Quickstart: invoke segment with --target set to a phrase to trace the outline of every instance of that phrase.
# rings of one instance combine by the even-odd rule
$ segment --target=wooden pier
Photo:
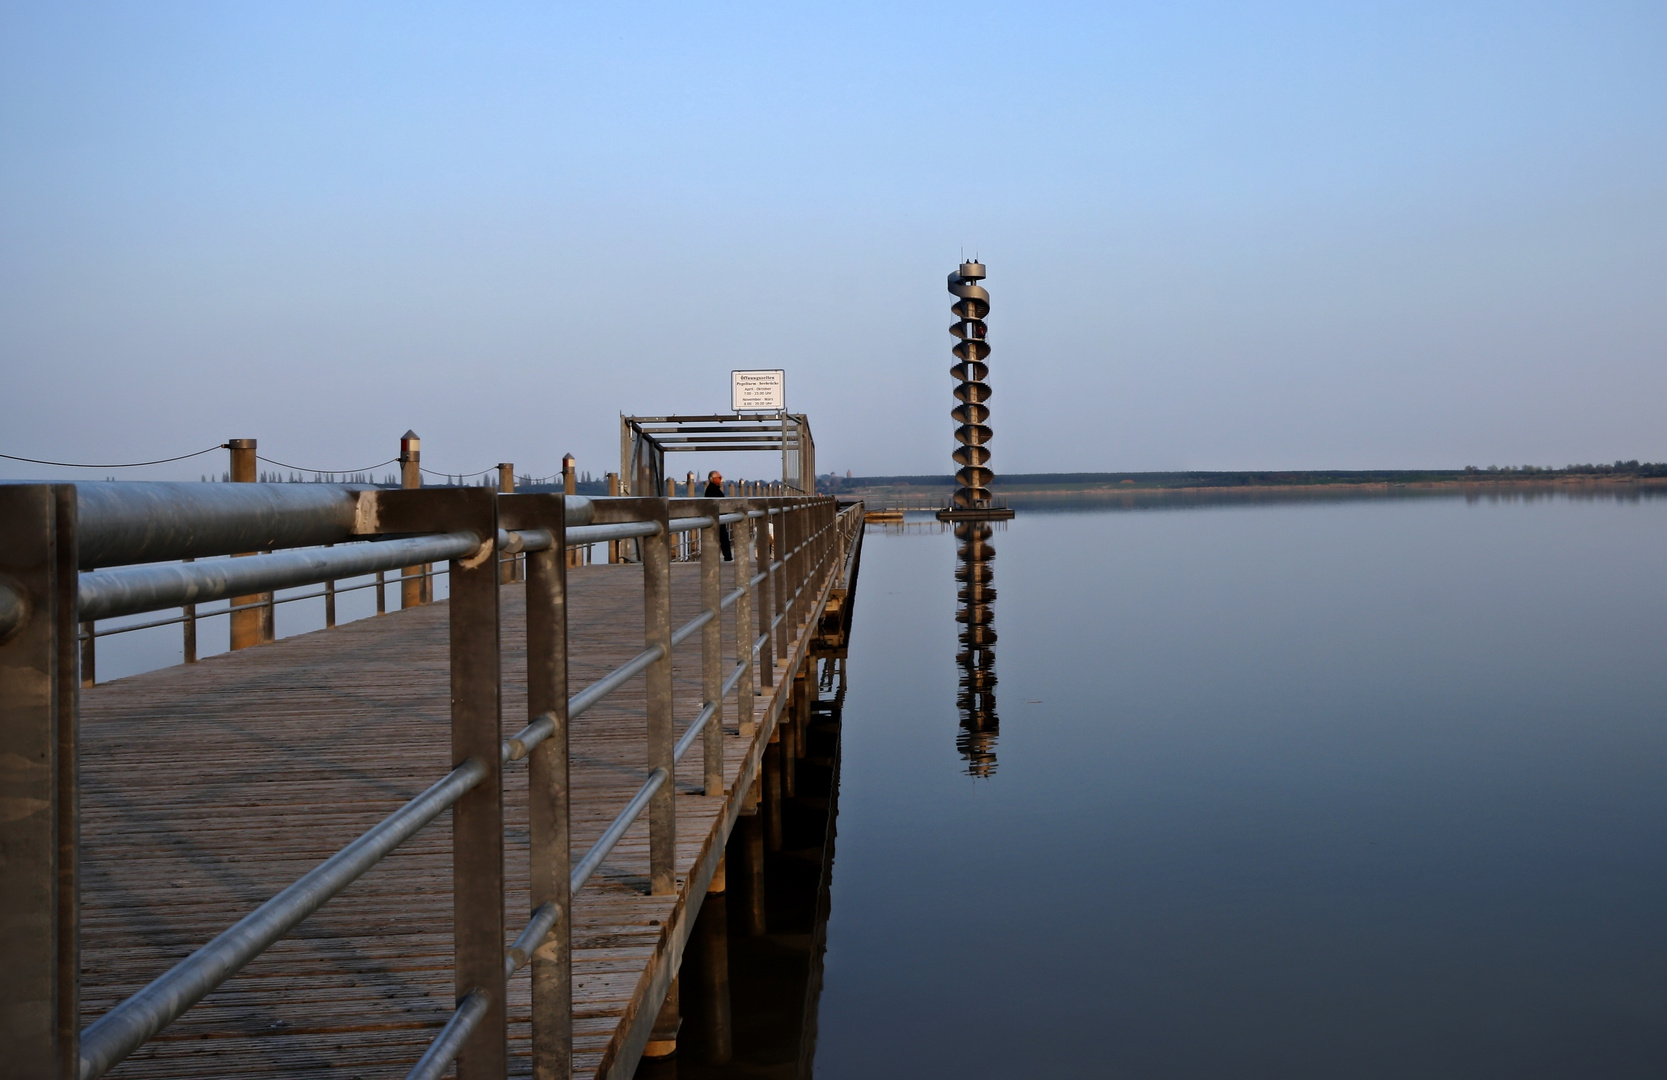
[[[75,1028],[83,1030],[457,768],[457,629],[451,603],[443,600],[79,690],[79,842],[73,862],[78,932],[57,930],[80,948]],[[648,1045],[675,1045],[678,1019],[663,1008],[704,897],[731,887],[762,915],[762,844],[780,830],[783,755],[803,755],[817,658],[839,652],[848,629],[861,541],[861,505],[837,513],[828,499],[812,514],[776,517],[776,548],[717,568],[720,591],[731,600],[773,577],[777,619],[735,603],[718,608],[716,642],[706,629],[670,653],[670,713],[677,738],[711,705],[714,671],[751,671],[722,700],[722,787],[713,787],[704,733],[675,765],[673,887],[656,893],[651,812],[638,816],[572,900],[563,964],[571,962],[570,1076],[630,1077]],[[115,1077],[221,1077],[233,1075],[404,1077],[464,1007],[458,912],[471,883],[453,878],[463,850],[447,812],[433,821],[104,1074]],[[565,725],[570,860],[587,852],[641,788],[657,753],[644,720],[656,714],[653,672],[634,677]],[[577,692],[640,657],[655,633],[652,562],[565,567],[566,683]],[[511,760],[501,765],[503,950],[538,908],[531,878],[538,866],[528,768]],[[528,600],[538,582],[497,584],[500,738],[512,738],[531,714]],[[670,633],[713,608],[713,554],[664,564]],[[506,983],[507,1076],[564,1075],[533,1064],[533,983],[525,966]],[[73,1077],[59,1016],[57,1061],[15,1075]],[[28,1023],[15,986],[4,1026],[48,1044]],[[695,500],[637,500],[620,504],[657,503],[662,524],[690,512]],[[740,643],[752,640],[755,618],[769,640],[756,666]],[[536,945],[535,967],[553,958],[560,923]],[[753,843],[729,843],[740,821],[751,818]],[[464,1053],[455,1076],[486,1076]],[[493,1039],[490,1023],[467,1034],[468,1040]],[[671,531],[642,543],[673,549]]]

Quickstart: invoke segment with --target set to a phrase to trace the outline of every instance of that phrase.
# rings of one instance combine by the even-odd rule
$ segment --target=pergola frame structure
[[[815,493],[815,450],[807,415],[784,412],[647,417],[621,415],[620,478],[632,495],[657,496],[663,494],[666,480],[665,454],[677,452],[751,452],[780,450],[782,459],[782,482],[788,491],[806,495]]]

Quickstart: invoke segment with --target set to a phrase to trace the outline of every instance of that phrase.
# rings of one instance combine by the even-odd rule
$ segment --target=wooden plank
[[[447,606],[440,602],[89,688],[82,701],[83,879],[83,1023],[91,1021],[444,774],[449,764]],[[119,1077],[193,1077],[248,1073],[402,1076],[449,1015],[453,1004],[449,815],[438,820],[110,1074]],[[674,962],[678,930],[698,905],[702,856],[714,862],[734,817],[736,797],[702,794],[702,754],[697,744],[677,769],[678,892],[649,896],[647,819],[634,826],[574,902],[575,1075],[620,1063],[623,1025],[644,1008],[656,970]],[[640,784],[647,763],[641,678],[572,723],[572,809],[575,852],[587,849]],[[635,564],[570,568],[571,686],[585,686],[641,650],[641,570]],[[527,919],[529,862],[525,767],[506,769],[507,944]],[[503,587],[503,728],[512,735],[525,715],[525,622],[520,584]],[[672,676],[678,732],[701,708],[699,636],[678,648]],[[510,984],[511,1074],[528,1074],[529,985],[525,969]],[[673,566],[674,627],[699,610],[698,566]],[[755,765],[770,724],[760,723],[754,747],[726,732],[727,788]],[[791,679],[778,679],[774,693],[790,692]],[[733,565],[725,565],[725,590],[733,587]],[[764,717],[781,706],[766,696]]]

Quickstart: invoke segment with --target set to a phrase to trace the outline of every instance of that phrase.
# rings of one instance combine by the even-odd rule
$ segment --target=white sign
[[[732,370],[732,410],[737,412],[753,410],[785,411],[785,370],[772,370]]]

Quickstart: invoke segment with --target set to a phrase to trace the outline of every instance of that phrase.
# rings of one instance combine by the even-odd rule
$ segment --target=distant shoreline
[[[1280,497],[1460,493],[1488,494],[1505,492],[1651,489],[1667,491],[1667,467],[1657,476],[1652,469],[1608,475],[1545,470],[1537,473],[1479,471],[1474,473],[1300,474],[1236,473],[1188,474],[1112,474],[1103,479],[1055,481],[1018,475],[1004,481],[999,475],[992,489],[997,499],[1016,506],[1029,503],[1120,500],[1124,501],[1192,495],[1214,499],[1233,496]],[[940,504],[954,488],[953,478],[840,478],[829,493],[884,503]]]

